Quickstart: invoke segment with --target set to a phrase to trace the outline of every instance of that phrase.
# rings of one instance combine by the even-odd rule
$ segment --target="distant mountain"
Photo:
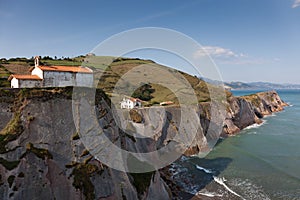
[[[233,89],[300,89],[300,84],[280,84],[276,83],[262,82],[252,82],[248,83],[240,82],[225,82],[224,84],[227,86],[231,87]]]
[[[238,81],[232,82],[225,82],[214,80],[208,78],[202,77],[198,77],[208,83],[216,85],[220,85],[223,84],[227,87],[233,89],[253,90],[261,89],[265,90],[278,89],[300,89],[300,84],[282,84],[266,82],[251,82],[247,83]]]
[[[252,86],[246,83],[240,82],[230,82],[228,83],[226,82],[223,84],[233,89],[252,89]]]

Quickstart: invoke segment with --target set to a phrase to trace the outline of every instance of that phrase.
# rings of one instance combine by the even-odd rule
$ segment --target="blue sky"
[[[115,34],[129,29],[143,27],[160,27],[172,29],[183,33],[200,43],[216,63],[224,80],[229,81],[264,81],[284,83],[300,83],[300,22],[300,0],[201,0],[179,1],[175,0],[169,1],[95,1],[68,1],[22,0],[18,1],[0,0],[0,57],[30,57],[36,55],[65,56],[70,57],[88,53],[102,41]],[[148,55],[136,53],[136,55],[169,65],[176,65],[170,60],[165,59],[161,61],[159,56],[156,57],[153,53]],[[185,71],[185,66],[174,66]]]

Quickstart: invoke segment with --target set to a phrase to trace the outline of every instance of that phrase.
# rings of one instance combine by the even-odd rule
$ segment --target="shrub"
[[[0,158],[0,164],[6,168],[7,170],[11,170],[15,168],[19,165],[20,161],[8,161],[2,158]]]

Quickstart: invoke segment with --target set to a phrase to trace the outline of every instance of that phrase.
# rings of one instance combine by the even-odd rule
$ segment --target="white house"
[[[39,65],[39,57],[35,57],[35,67],[31,71],[31,75],[12,75],[8,78],[11,82],[11,88],[38,87],[57,87],[74,86],[93,87],[93,71],[87,67],[63,66],[43,66]]]
[[[42,80],[39,76],[35,75],[11,75],[9,78],[9,79],[11,82],[11,87],[14,88],[28,88],[37,87],[41,87]]]
[[[121,106],[121,109],[132,109],[138,107],[142,107],[142,100],[141,100],[137,98],[133,98],[129,97],[131,98],[124,97],[122,101],[120,102]]]

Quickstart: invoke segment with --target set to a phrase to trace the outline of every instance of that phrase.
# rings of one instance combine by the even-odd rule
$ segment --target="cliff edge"
[[[269,91],[238,97],[230,97],[228,100],[227,115],[225,121],[223,132],[223,136],[235,134],[246,127],[256,123],[258,124],[263,123],[261,119],[265,116],[270,115],[275,112],[278,112],[283,110],[285,106],[288,106],[288,104],[281,100],[281,99],[276,91]]]
[[[72,88],[49,88],[45,89],[0,89],[0,199],[81,199],[170,199],[176,195],[168,176],[164,173],[166,169],[141,174],[127,173],[112,169],[95,159],[85,147],[82,142],[75,126],[72,111]],[[134,132],[138,130],[142,124],[150,123],[154,119],[164,119],[155,121],[154,134],[147,140],[133,137],[117,126],[112,114],[108,112],[109,99],[102,90],[97,90],[95,98],[96,102],[95,108],[98,118],[110,140],[120,144],[122,148],[128,151],[143,152],[154,151],[164,147],[172,141],[175,135],[186,134],[190,130],[179,131],[180,115],[180,107],[157,108],[154,113],[150,108],[145,108],[124,112],[123,116],[129,115],[132,119],[127,121],[130,126],[125,126]],[[238,133],[242,129],[255,123],[261,123],[261,118],[274,112],[281,111],[287,104],[283,102],[275,91],[271,91],[242,97],[229,97],[226,106],[225,120],[222,125],[222,135],[226,136]],[[199,107],[195,107],[201,127],[197,129],[191,145],[184,153],[191,156],[209,150],[209,140],[206,136],[211,122],[210,103],[200,103]]]

